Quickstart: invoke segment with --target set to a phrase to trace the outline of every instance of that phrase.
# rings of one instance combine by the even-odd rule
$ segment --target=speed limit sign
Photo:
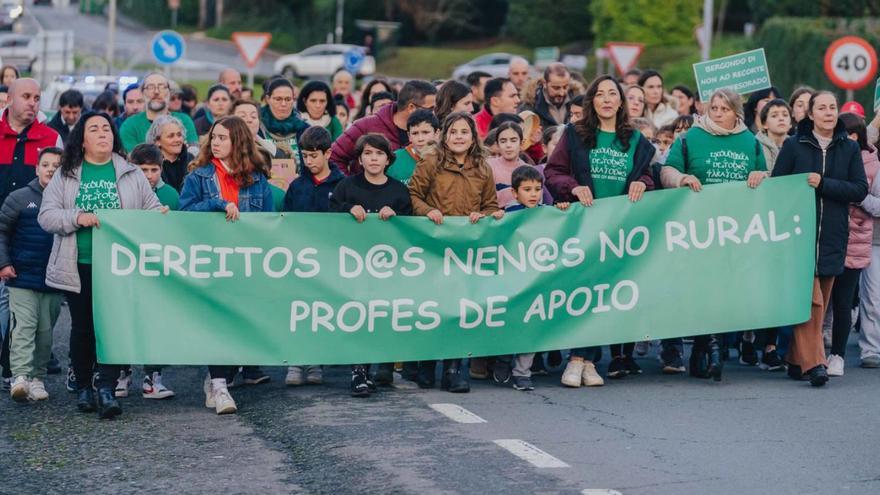
[[[830,45],[825,54],[824,63],[825,72],[831,81],[841,89],[854,90],[860,89],[872,81],[877,72],[878,59],[874,48],[864,39],[853,36],[846,36],[835,41]]]

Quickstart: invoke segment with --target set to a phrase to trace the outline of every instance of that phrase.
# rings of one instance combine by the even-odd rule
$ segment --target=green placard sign
[[[764,50],[762,48],[704,62],[693,64],[694,73],[701,101],[707,102],[715,90],[723,88],[729,88],[740,94],[745,94],[770,87],[771,83]]]
[[[218,364],[336,364],[390,362],[508,354],[780,326],[802,322],[809,318],[815,260],[815,193],[802,175],[766,180],[756,191],[741,182],[707,186],[699,194],[686,189],[651,192],[635,205],[624,196],[598,201],[589,209],[576,204],[565,212],[549,206],[510,213],[499,221],[487,217],[473,226],[464,217],[447,217],[439,227],[425,217],[395,217],[385,223],[372,214],[360,225],[350,214],[242,214],[240,222],[226,223],[223,213],[159,212],[120,210],[98,212],[102,227],[94,232],[93,284],[94,314],[99,361],[107,363]]]
[[[873,107],[875,112],[880,111],[880,79],[879,77],[875,85],[874,102],[874,103]]]

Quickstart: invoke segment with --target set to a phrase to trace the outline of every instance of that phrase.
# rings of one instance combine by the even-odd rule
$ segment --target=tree
[[[591,38],[591,32],[585,28],[590,25],[592,20],[588,3],[581,0],[510,0],[510,4],[505,29],[507,35],[530,46],[561,45],[574,41]]]
[[[694,41],[694,29],[700,22],[703,1],[699,0],[668,0],[664,1],[652,0],[593,0],[590,7],[593,17],[593,30],[597,44],[613,41],[639,42],[651,45],[680,44]]]
[[[398,11],[410,18],[416,31],[422,33],[429,41],[434,42],[438,40],[438,34],[442,31],[448,31],[457,35],[472,35],[479,32],[478,21],[476,14],[478,11],[472,7],[471,2],[464,0],[396,0]]]

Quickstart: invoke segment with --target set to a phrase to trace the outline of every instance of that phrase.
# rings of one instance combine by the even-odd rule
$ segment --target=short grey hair
[[[731,108],[740,119],[744,119],[743,101],[740,95],[734,91],[728,88],[722,88],[713,92],[709,100],[709,105],[716,98],[720,99],[730,108]]]
[[[169,85],[169,90],[171,87],[171,81],[163,72],[154,71],[146,74],[140,82],[139,88],[143,93],[146,81],[150,76],[156,75],[161,76]]]
[[[176,124],[184,135],[184,139],[186,136],[186,129],[180,119],[170,114],[164,114],[166,115],[161,115],[156,118],[151,125],[146,135],[145,143],[154,145],[161,135],[162,133],[162,128],[167,124]]]

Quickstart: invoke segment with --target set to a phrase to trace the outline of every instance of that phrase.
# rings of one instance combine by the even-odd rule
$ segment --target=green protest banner
[[[880,108],[880,79],[879,77],[875,85],[874,100],[873,108],[876,113]]]
[[[95,324],[99,361],[109,363],[215,364],[339,364],[420,360],[537,351],[788,325],[807,320],[810,312],[815,250],[815,196],[803,175],[767,180],[755,191],[740,183],[707,186],[700,194],[686,189],[651,192],[634,205],[625,197],[600,200],[588,209],[576,204],[564,212],[550,206],[511,213],[499,221],[487,217],[473,226],[464,218],[447,217],[439,227],[425,217],[393,218],[385,223],[373,215],[360,225],[348,214],[243,214],[239,222],[227,224],[222,213],[100,211],[101,228],[95,231],[93,271]]]
[[[708,102],[713,92],[718,89],[728,88],[740,94],[745,94],[771,87],[770,79],[764,48],[758,49],[703,62],[693,64],[693,68],[700,98],[704,102]]]

